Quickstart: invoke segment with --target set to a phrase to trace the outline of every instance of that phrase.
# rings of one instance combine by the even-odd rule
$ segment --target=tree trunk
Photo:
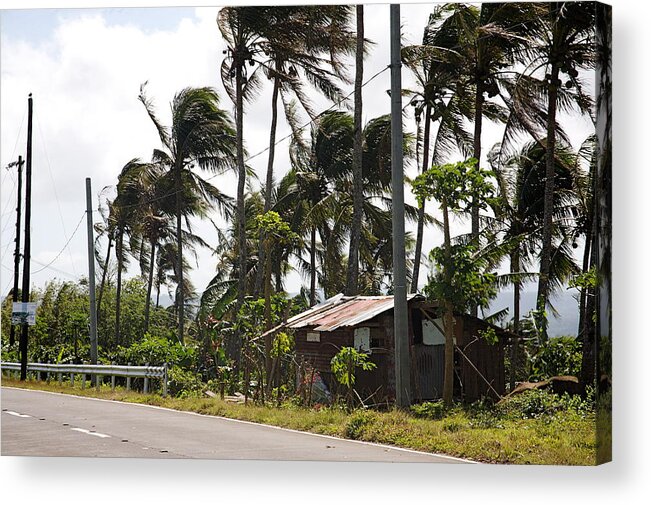
[[[414,262],[412,274],[411,293],[416,293],[418,290],[418,281],[421,261],[424,229],[425,209],[425,200],[423,200],[418,209],[418,218]],[[428,168],[430,133],[430,123],[431,107],[427,104],[425,114],[425,122],[423,148],[423,156],[422,173],[424,173]]]
[[[451,406],[453,398],[454,376],[454,331],[455,323],[452,303],[448,300],[444,300],[444,307],[445,352],[444,369],[443,400],[445,405]],[[446,284],[450,285],[452,277],[451,266],[451,242],[450,233],[449,214],[446,197],[442,202],[444,225],[444,244],[445,256],[444,275]]]
[[[316,226],[312,226],[311,232],[310,245],[310,308],[316,304]]]
[[[517,372],[519,365],[519,349],[520,341],[519,337],[516,337],[511,346],[510,361],[511,361],[510,380],[510,391],[514,391]],[[514,288],[513,309],[513,332],[515,335],[519,335],[520,327],[520,308],[521,282],[518,280],[513,283]],[[516,249],[511,256],[511,273],[516,273],[520,272],[520,262],[519,251]]]
[[[548,103],[546,165],[542,238],[542,245],[540,258],[540,273],[537,297],[537,311],[541,314],[545,311],[549,293],[549,279],[551,264],[554,192],[555,188],[555,132],[557,104],[557,92],[559,71],[558,63],[552,62],[550,82],[548,86]],[[547,337],[547,323],[546,317],[542,319],[541,336],[545,341]]]
[[[272,329],[271,312],[271,255],[269,250],[267,250],[265,255],[267,258],[264,267],[264,297],[265,303],[264,308],[265,330],[267,332]],[[265,359],[265,367],[266,387],[267,393],[270,393],[272,384],[272,359],[271,355],[272,339],[272,334],[267,334],[264,339]],[[271,244],[267,240],[267,248],[269,248]]]
[[[120,332],[121,293],[122,281],[122,273],[123,263],[122,259],[123,255],[123,229],[119,229],[116,241],[117,269],[116,303],[115,316],[115,345],[121,345]]]
[[[182,181],[181,174],[182,154],[179,153],[175,169],[176,212],[177,258],[178,268],[177,278],[178,282],[177,295],[178,325],[178,339],[180,343],[184,344],[184,277],[183,264],[182,241],[182,205],[181,201],[182,197]]]
[[[104,264],[101,283],[100,284],[99,292],[97,300],[97,307],[96,309],[98,322],[100,318],[101,308],[101,303],[103,295],[109,262],[110,260],[110,254],[113,242],[112,237],[109,236],[109,241],[108,245],[106,258]]]
[[[152,239],[150,242],[151,246],[150,261],[149,275],[148,276],[147,293],[144,318],[144,332],[147,333],[149,325],[149,321],[151,301],[151,297],[153,285],[153,274],[155,267],[155,260],[156,240]]]
[[[247,262],[246,251],[246,231],[245,227],[246,223],[245,206],[245,193],[246,171],[244,162],[243,139],[243,89],[242,62],[236,66],[236,132],[237,154],[238,179],[237,196],[237,207],[238,265],[239,272],[238,279],[238,294],[236,312],[241,308],[244,303],[246,292],[246,266]]]
[[[580,334],[582,337],[582,347],[581,384],[585,387],[591,385],[596,385],[597,373],[596,361],[597,335],[597,325],[594,315],[598,309],[596,305],[597,295],[597,288],[589,289],[584,288],[582,291],[582,298],[584,298],[584,308],[581,314],[581,321]],[[593,191],[593,205],[590,210],[589,223],[589,231],[586,235],[586,240],[585,249],[590,250],[589,254],[584,254],[584,262],[583,266],[584,272],[588,270],[592,267],[596,267],[597,235],[597,222],[595,216],[595,205],[597,202],[596,193]],[[593,172],[592,176],[594,180],[595,175]]]
[[[356,54],[356,69],[354,89],[354,136],[352,168],[353,174],[353,212],[351,226],[347,271],[346,290],[346,295],[357,295],[358,291],[359,261],[359,247],[361,234],[363,203],[362,156],[363,152],[362,139],[362,93],[363,71],[364,29],[364,5],[357,5],[356,10],[357,39]]]
[[[477,161],[477,168],[480,168],[481,156],[481,140],[483,116],[483,105],[484,101],[483,94],[483,83],[476,82],[475,107],[473,149],[473,156]],[[473,201],[471,212],[471,233],[472,239],[476,246],[479,246],[479,211],[478,202]],[[471,308],[471,315],[477,317],[478,313],[478,308],[476,305]]]
[[[264,213],[268,212],[271,208],[271,203],[273,184],[273,169],[275,153],[275,144],[278,114],[277,105],[279,93],[280,85],[278,78],[274,78],[274,85],[272,95],[271,120],[267,167],[266,178],[264,206]],[[258,296],[261,290],[264,268],[260,267],[265,264],[266,251],[264,247],[265,233],[261,230],[259,234],[258,269],[256,273],[256,277],[254,291],[254,297]]]

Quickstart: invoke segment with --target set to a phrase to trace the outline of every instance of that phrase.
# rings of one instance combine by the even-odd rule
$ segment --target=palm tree
[[[122,169],[116,186],[117,194],[110,207],[109,222],[114,222],[115,236],[115,251],[117,263],[116,303],[115,316],[115,344],[120,346],[121,340],[120,333],[122,274],[128,262],[128,255],[130,243],[125,244],[124,240],[126,236],[136,239],[135,226],[138,221],[137,217],[139,200],[139,190],[131,183],[131,179],[142,170],[143,163],[137,158],[128,162]]]
[[[300,6],[298,7],[277,7],[265,28],[266,46],[263,59],[259,60],[254,57],[255,61],[273,83],[271,123],[265,189],[265,212],[270,211],[273,182],[273,172],[278,114],[278,98],[282,98],[286,119],[293,132],[296,139],[300,141],[301,136],[296,114],[294,96],[311,118],[315,117],[310,101],[304,93],[304,81],[312,83],[321,93],[334,102],[343,100],[343,94],[336,81],[348,82],[341,57],[351,51],[355,39],[348,29],[350,6]],[[259,292],[263,270],[259,270],[256,279],[255,292]],[[263,262],[264,250],[260,237],[259,256]]]
[[[263,35],[266,29],[267,19],[272,17],[274,7],[225,7],[219,11],[217,22],[220,31],[227,45],[226,54],[221,66],[221,79],[230,98],[235,105],[236,135],[236,152],[238,183],[236,202],[237,208],[236,215],[237,219],[238,269],[241,274],[247,271],[247,248],[245,203],[246,169],[244,155],[243,128],[244,100],[252,100],[259,87],[259,77],[256,69],[249,75],[246,67],[247,61],[251,67],[256,65],[254,55],[265,52],[265,39]],[[238,308],[243,304],[246,292],[246,276],[240,275],[238,282]]]
[[[489,159],[495,176],[500,197],[498,205],[493,208],[497,227],[503,234],[502,238],[509,256],[511,279],[514,290],[512,331],[517,335],[520,331],[520,299],[523,280],[532,276],[524,274],[537,262],[541,244],[544,209],[544,193],[546,162],[545,142],[532,141],[524,145],[518,153],[498,163],[499,145],[492,150]],[[580,164],[581,156],[573,152],[569,146],[565,145],[557,149],[555,167],[557,186],[554,197],[555,235],[553,268],[550,274],[551,284],[555,290],[560,289],[578,270],[572,252],[576,239],[576,226],[577,210],[585,184]],[[519,357],[516,351],[518,346],[517,340],[511,347],[511,390],[515,385],[515,374]]]
[[[345,264],[344,246],[352,227],[354,209],[353,196],[354,177],[352,171],[354,119],[347,113],[339,111],[331,111],[322,115],[312,128],[310,151],[301,150],[295,143],[292,158],[295,167],[296,191],[294,202],[306,202],[294,207],[306,206],[303,212],[305,221],[301,230],[309,255],[309,260],[298,263],[310,278],[310,305],[316,304],[317,273],[317,259],[322,264],[320,284],[329,295],[346,289],[347,271],[341,266]],[[392,203],[388,195],[391,178],[390,129],[390,116],[380,116],[369,121],[362,131],[363,144],[362,161],[362,221],[359,250],[370,251],[379,244],[375,241],[390,240],[391,233],[386,211]],[[407,158],[413,156],[412,135],[404,134],[404,151]],[[417,209],[407,205],[406,209],[409,219],[416,219]],[[360,256],[358,263],[363,265],[374,255],[369,253],[364,257]],[[364,230],[384,231],[378,238]],[[320,238],[320,248],[316,238]]]
[[[555,183],[556,119],[558,110],[569,109],[576,105],[582,111],[589,110],[592,102],[582,90],[582,86],[578,70],[593,67],[595,59],[594,42],[594,26],[595,6],[589,2],[559,2],[546,4],[546,14],[540,18],[534,27],[533,33],[538,43],[533,49],[535,56],[532,61],[532,74],[540,69],[544,69],[546,82],[548,107],[547,118],[546,181],[544,191],[545,198],[540,273],[537,298],[537,310],[543,312],[547,304],[550,288],[550,273],[552,258],[553,216]],[[575,89],[578,102],[567,103],[560,100],[558,91],[562,84],[561,75],[567,76],[566,87]],[[542,328],[546,336],[546,324]]]
[[[183,255],[183,236],[182,221],[185,209],[193,207],[185,205],[188,198],[207,198],[218,203],[223,211],[225,199],[219,190],[196,175],[192,170],[195,165],[204,170],[208,170],[216,174],[233,167],[236,149],[235,133],[230,115],[219,107],[220,100],[215,90],[211,88],[186,88],[176,94],[171,104],[172,116],[172,123],[170,127],[164,127],[157,118],[152,103],[145,94],[143,85],[139,96],[157,130],[164,149],[154,151],[154,162],[163,165],[174,178],[173,190],[168,194],[175,197],[177,263],[178,287],[177,291],[178,317],[178,340],[184,342],[184,288]],[[192,193],[192,189],[198,189],[202,192],[198,195]],[[190,224],[186,214],[186,225]]]
[[[364,6],[360,3],[356,8],[356,47],[354,97],[354,136],[352,161],[353,197],[353,212],[350,235],[345,294],[354,295],[358,294],[359,258],[359,244],[361,236],[363,205],[362,159],[363,155],[362,110],[363,103],[362,98],[364,45]]]

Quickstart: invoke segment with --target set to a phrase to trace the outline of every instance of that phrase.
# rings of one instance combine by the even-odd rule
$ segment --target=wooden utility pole
[[[93,228],[91,179],[86,177],[86,202],[87,224],[88,254],[89,282],[90,314],[90,344],[91,364],[96,365],[98,356],[97,352],[97,308],[95,290],[95,254]]]
[[[20,263],[20,237],[22,193],[22,167],[24,163],[22,156],[19,156],[17,164],[18,176],[18,181],[16,213],[17,213],[16,222],[15,250],[14,255],[14,282],[12,296],[12,302],[14,303],[18,302],[19,275]],[[15,325],[11,324],[10,329],[10,346],[13,346],[15,342]]]
[[[392,192],[393,258],[394,313],[395,374],[396,404],[402,407],[410,406],[410,367],[407,298],[405,246],[405,222],[402,115],[401,70],[400,15],[400,4],[391,4],[390,9],[391,71],[391,146]]]
[[[30,270],[31,236],[30,232],[31,220],[31,186],[32,164],[32,127],[33,105],[32,94],[30,93],[28,99],[28,119],[26,161],[26,184],[25,207],[25,235],[22,291],[21,302],[29,302],[30,292]],[[22,331],[19,345],[21,362],[20,381],[26,380],[27,374],[27,357],[29,324],[25,321],[22,327]]]

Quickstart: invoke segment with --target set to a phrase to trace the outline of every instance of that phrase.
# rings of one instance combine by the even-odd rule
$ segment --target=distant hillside
[[[578,302],[573,296],[578,292],[575,290],[567,290],[562,292],[556,297],[552,299],[552,303],[558,312],[560,317],[554,318],[550,318],[549,325],[549,335],[553,336],[570,335],[574,336],[577,334],[578,320]],[[513,291],[506,290],[499,293],[495,301],[491,304],[490,311],[491,313],[508,307],[512,315]],[[528,290],[521,293],[521,307],[520,311],[522,316],[526,315],[529,311],[535,307],[536,297],[536,290]]]

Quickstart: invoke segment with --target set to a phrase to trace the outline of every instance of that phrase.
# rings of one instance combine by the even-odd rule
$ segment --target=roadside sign
[[[28,324],[29,326],[35,325],[36,319],[35,315],[36,315],[37,302],[12,302],[12,309],[11,324],[16,325]]]

